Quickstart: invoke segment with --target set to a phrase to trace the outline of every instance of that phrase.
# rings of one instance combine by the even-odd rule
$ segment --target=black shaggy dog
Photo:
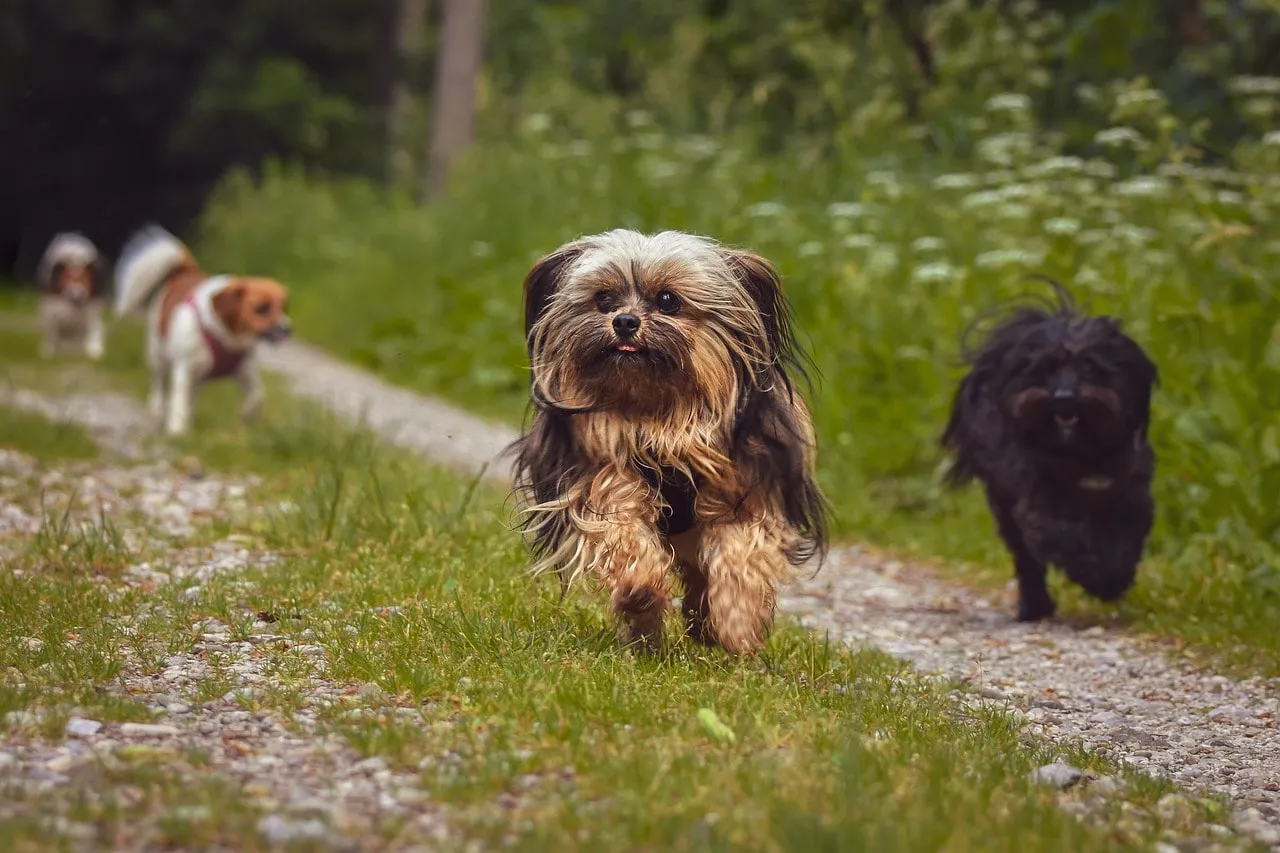
[[[1157,368],[1138,344],[1122,332],[1119,320],[1081,315],[1063,286],[1046,278],[1058,294],[1057,305],[1024,305],[1010,312],[976,348],[964,343],[965,357],[972,369],[958,387],[941,444],[955,456],[946,480],[955,487],[976,478],[983,483],[1000,535],[1012,556],[1019,588],[1019,621],[1034,621],[1053,615],[1055,606],[1046,586],[1047,566],[1056,565],[1090,594],[1104,601],[1117,600],[1132,584],[1155,515],[1151,489],[1155,458],[1147,437],[1151,392],[1158,380]]]

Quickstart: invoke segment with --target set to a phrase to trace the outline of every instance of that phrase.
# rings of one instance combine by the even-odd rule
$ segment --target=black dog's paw
[[[1046,595],[1045,597],[1030,597],[1020,599],[1017,616],[1017,622],[1036,622],[1053,616],[1056,611],[1056,607],[1053,601]]]

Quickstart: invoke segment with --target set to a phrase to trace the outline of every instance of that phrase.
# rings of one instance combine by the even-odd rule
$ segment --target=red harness
[[[202,336],[212,356],[212,366],[203,378],[207,380],[225,378],[236,374],[250,351],[231,350],[209,330],[201,320],[199,309],[195,300],[194,291],[183,301],[196,312],[197,320]]]

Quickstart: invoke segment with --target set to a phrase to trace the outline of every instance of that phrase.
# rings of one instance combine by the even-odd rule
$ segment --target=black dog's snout
[[[1074,391],[1060,388],[1053,392],[1053,399],[1070,399],[1074,397]]]
[[[641,324],[641,320],[639,316],[629,313],[623,313],[614,317],[612,323],[614,331],[620,338],[627,339],[632,337],[639,331]]]

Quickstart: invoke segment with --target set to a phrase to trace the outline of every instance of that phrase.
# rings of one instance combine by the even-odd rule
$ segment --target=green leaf
[[[722,722],[714,710],[705,707],[699,709],[697,713],[697,719],[700,725],[711,739],[720,743],[732,743],[736,741],[736,735],[731,728]]]

